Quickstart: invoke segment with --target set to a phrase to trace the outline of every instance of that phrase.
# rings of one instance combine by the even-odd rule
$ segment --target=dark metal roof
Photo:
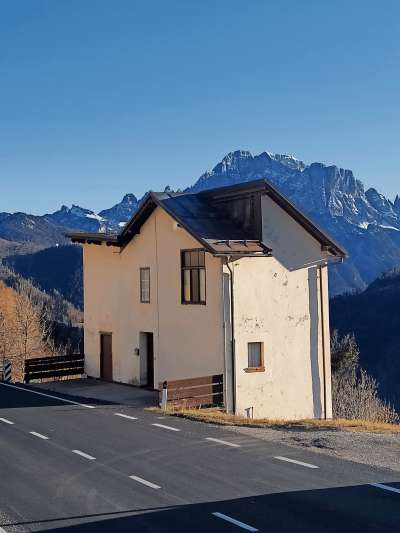
[[[256,194],[260,195],[267,194],[314,237],[320,243],[322,248],[336,256],[345,257],[347,254],[345,250],[304,214],[266,180],[257,180],[251,182],[194,193],[159,193],[151,192],[146,195],[139,208],[124,228],[121,233],[117,235],[84,233],[68,233],[67,236],[74,242],[100,244],[105,241],[108,245],[123,247],[139,232],[141,227],[157,206],[161,207],[209,251],[214,254],[229,255],[270,255],[271,249],[266,244],[259,240],[259,232],[253,227],[245,227],[239,220],[232,218],[226,206],[229,202]]]
[[[205,190],[199,193],[199,195],[210,198],[214,200],[233,198],[258,192],[262,194],[266,194],[270,197],[320,243],[324,249],[340,257],[348,257],[348,251],[332,238],[329,233],[320,227],[306,215],[275,187],[267,179],[260,179],[231,186],[226,186],[214,189]]]

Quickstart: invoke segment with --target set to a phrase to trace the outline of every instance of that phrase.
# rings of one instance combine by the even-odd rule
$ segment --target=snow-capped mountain
[[[61,209],[51,214],[45,215],[46,219],[61,226],[82,231],[95,232],[106,231],[106,221],[104,218],[90,210],[74,205],[70,208],[64,205],[61,208]]]
[[[203,174],[191,189],[195,191],[211,188],[225,184],[230,184],[262,178],[266,178],[270,180],[308,213],[323,217],[328,214],[333,217],[339,217],[352,224],[363,229],[368,228],[370,224],[385,227],[392,227],[400,231],[400,200],[398,196],[393,204],[375,189],[371,188],[365,191],[363,183],[355,178],[352,171],[319,163],[308,165],[292,156],[273,154],[267,152],[254,156],[248,151],[238,151],[229,154],[210,172]]]
[[[64,205],[57,211],[51,214],[45,215],[46,219],[54,223],[70,229],[82,231],[95,232],[118,232],[127,222],[138,207],[138,199],[131,193],[125,195],[120,203],[116,204],[112,207],[96,213],[94,211],[74,205],[70,208]]]
[[[115,228],[119,230],[126,224],[138,207],[139,202],[135,195],[131,193],[124,196],[121,202],[108,209],[103,210],[99,214],[103,220],[106,220],[109,228]]]
[[[0,239],[16,242],[25,242],[32,243],[43,248],[49,246],[69,243],[65,236],[65,232],[70,230],[92,232],[119,232],[129,219],[137,208],[139,202],[133,194],[126,194],[121,202],[108,209],[97,213],[91,210],[75,205],[68,207],[64,205],[58,210],[52,213],[41,216],[36,216],[23,213],[0,213]]]
[[[320,163],[313,163],[308,165],[292,156],[273,154],[266,152],[253,156],[249,151],[237,151],[229,154],[211,171],[204,173],[190,189],[195,191],[263,178],[267,178],[274,184],[308,215],[318,223],[347,248],[350,256],[344,265],[332,268],[331,285],[331,292],[335,294],[353,289],[363,289],[382,272],[400,265],[400,199],[398,195],[393,203],[373,187],[365,191],[363,183],[355,178],[352,171]]]
[[[253,156],[249,151],[235,151],[227,155],[210,171],[204,173],[188,191],[195,191],[264,178],[269,179],[301,209],[349,250],[349,257],[343,265],[336,266],[331,269],[331,295],[355,289],[363,289],[382,272],[400,266],[400,199],[398,195],[393,202],[373,188],[365,190],[362,182],[354,177],[353,172],[336,166],[319,163],[306,164],[293,156],[266,152]],[[98,213],[75,205],[71,207],[62,206],[59,210],[41,217],[18,213],[0,213],[0,238],[10,241],[34,243],[43,247],[65,243],[64,232],[68,230],[99,232],[119,232],[139,206],[141,200],[132,194],[126,194],[120,203]]]

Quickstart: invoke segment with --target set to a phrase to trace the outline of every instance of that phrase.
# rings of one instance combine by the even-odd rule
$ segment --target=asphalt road
[[[39,531],[67,531],[71,533],[84,531],[175,532],[195,533],[255,531],[274,532],[331,532],[335,531],[400,532],[400,475],[391,471],[372,468],[323,455],[247,437],[223,428],[171,417],[164,417],[138,409],[114,405],[68,403],[59,396],[0,384],[0,532]]]

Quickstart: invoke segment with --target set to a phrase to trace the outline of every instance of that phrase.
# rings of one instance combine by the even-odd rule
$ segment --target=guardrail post
[[[161,405],[162,409],[166,410],[167,409],[168,395],[168,385],[167,381],[164,381],[163,383],[162,394]]]
[[[4,364],[3,374],[3,378],[4,382],[9,383],[11,382],[12,376],[12,365],[10,361],[5,361]]]

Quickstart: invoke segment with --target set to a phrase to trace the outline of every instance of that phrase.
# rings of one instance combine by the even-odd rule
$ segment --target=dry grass
[[[163,410],[157,407],[147,409],[152,411],[174,416],[210,423],[221,425],[252,427],[266,427],[274,429],[284,428],[289,429],[328,429],[359,432],[390,433],[400,433],[400,425],[396,424],[381,423],[362,420],[332,419],[328,420],[313,419],[299,420],[292,420],[252,419],[245,417],[228,414],[221,410],[215,409],[171,409]]]

